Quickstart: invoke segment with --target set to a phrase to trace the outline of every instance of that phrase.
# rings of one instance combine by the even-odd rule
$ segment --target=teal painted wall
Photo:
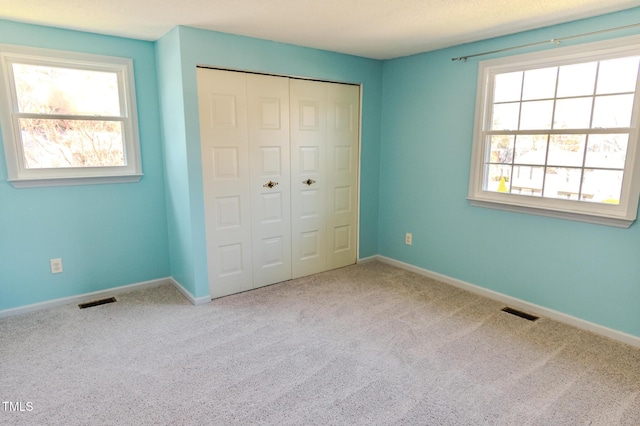
[[[268,41],[183,27],[179,27],[158,42],[158,65],[161,82],[164,72],[160,69],[173,67],[178,48],[182,70],[182,93],[161,94],[164,103],[173,105],[183,103],[185,139],[178,142],[186,144],[186,161],[176,165],[175,170],[166,172],[169,180],[178,175],[181,182],[188,178],[189,208],[191,212],[176,216],[174,224],[170,214],[170,225],[175,230],[171,239],[172,261],[174,252],[184,253],[171,267],[193,268],[193,275],[185,275],[185,279],[193,281],[181,283],[188,289],[194,289],[194,296],[203,297],[209,293],[207,274],[206,251],[197,93],[196,65],[206,65],[234,69],[357,83],[363,83],[362,120],[361,176],[360,256],[365,257],[377,254],[379,178],[382,63],[378,61]],[[180,139],[168,140],[166,135],[179,127],[182,132],[182,123],[176,123],[173,129],[168,129],[165,122],[165,148]],[[172,117],[178,109],[163,109],[162,120],[178,120]],[[179,243],[191,239],[191,253]],[[176,208],[174,200],[168,199],[169,211]],[[175,37],[179,37],[179,46],[174,45]]]
[[[0,310],[166,277],[170,275],[161,145],[154,47],[152,43],[24,24],[0,20],[0,43],[30,46],[133,58],[140,134],[142,162],[144,176],[140,183],[16,189],[8,183],[4,150],[0,148]],[[62,257],[64,270],[61,274],[51,275],[48,259]]]
[[[380,194],[380,254],[614,329],[640,336],[640,225],[626,229],[471,207],[466,200],[468,185],[479,58],[463,62],[452,62],[450,58],[640,22],[640,8],[519,34],[384,62]],[[632,34],[626,31],[564,42],[563,46]],[[404,232],[413,232],[413,246],[404,245]],[[530,49],[485,57],[481,59],[534,51]],[[550,44],[534,50],[554,48]]]
[[[189,174],[185,134],[185,122],[179,30],[176,28],[156,42],[158,81],[158,88],[160,103],[161,124],[164,154],[167,222],[172,277],[192,294],[196,293],[194,275],[192,229],[190,201]]]

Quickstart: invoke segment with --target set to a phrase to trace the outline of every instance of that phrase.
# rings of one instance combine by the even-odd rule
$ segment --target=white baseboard
[[[387,257],[378,255],[366,259],[376,260],[409,271],[419,274],[453,286],[491,299],[502,302],[511,307],[521,310],[529,312],[537,316],[549,318],[575,327],[584,330],[598,334],[636,347],[640,347],[640,337],[632,335],[600,325],[557,311],[550,309],[488,289],[454,278]]]
[[[154,287],[164,284],[171,283],[172,279],[168,277],[112,288],[99,291],[81,294],[28,305],[4,310],[0,311],[0,318],[32,312],[69,304],[77,304],[114,296],[145,288]]]
[[[359,264],[362,264],[372,262],[378,260],[380,260],[380,256],[378,255],[373,255],[375,256],[370,256],[365,258],[361,258],[357,260],[358,265]]]
[[[211,298],[209,295],[197,298],[196,298],[178,282],[172,277],[169,280],[191,303],[196,306],[206,304],[211,302]]]

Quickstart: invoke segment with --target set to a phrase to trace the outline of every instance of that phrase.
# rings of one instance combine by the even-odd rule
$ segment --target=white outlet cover
[[[62,262],[62,258],[57,258],[55,259],[51,259],[50,261],[50,265],[51,273],[54,274],[63,272]]]

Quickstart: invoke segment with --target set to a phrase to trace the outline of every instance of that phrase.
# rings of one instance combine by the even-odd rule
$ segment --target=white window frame
[[[485,131],[491,128],[491,119],[493,100],[493,82],[496,74],[557,66],[585,62],[597,61],[627,56],[640,55],[640,35],[621,38],[513,56],[482,61],[479,64],[475,117],[468,198],[470,205],[533,214],[627,228],[636,220],[640,190],[640,162],[637,158],[638,153],[640,116],[640,78],[636,86],[621,196],[619,205],[572,200],[566,200],[499,192],[485,191],[483,187],[484,159],[487,154],[486,150],[487,140]]]
[[[0,120],[8,173],[8,179],[15,188],[31,187],[136,182],[142,178],[142,173],[134,80],[133,60],[126,58],[0,44],[0,79],[3,85],[0,91]],[[56,168],[26,168],[24,163],[23,149],[18,118],[18,106],[13,75],[12,63],[19,63],[115,73],[118,80],[121,115],[117,118],[123,123],[123,131],[125,166]],[[60,118],[54,115],[43,115],[43,117]],[[84,117],[77,115],[76,119]]]

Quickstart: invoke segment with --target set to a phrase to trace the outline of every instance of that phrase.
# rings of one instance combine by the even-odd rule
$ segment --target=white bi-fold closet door
[[[357,187],[360,95],[358,86],[221,70],[197,68],[206,234],[210,293],[212,297],[219,297],[355,263],[357,254]]]

